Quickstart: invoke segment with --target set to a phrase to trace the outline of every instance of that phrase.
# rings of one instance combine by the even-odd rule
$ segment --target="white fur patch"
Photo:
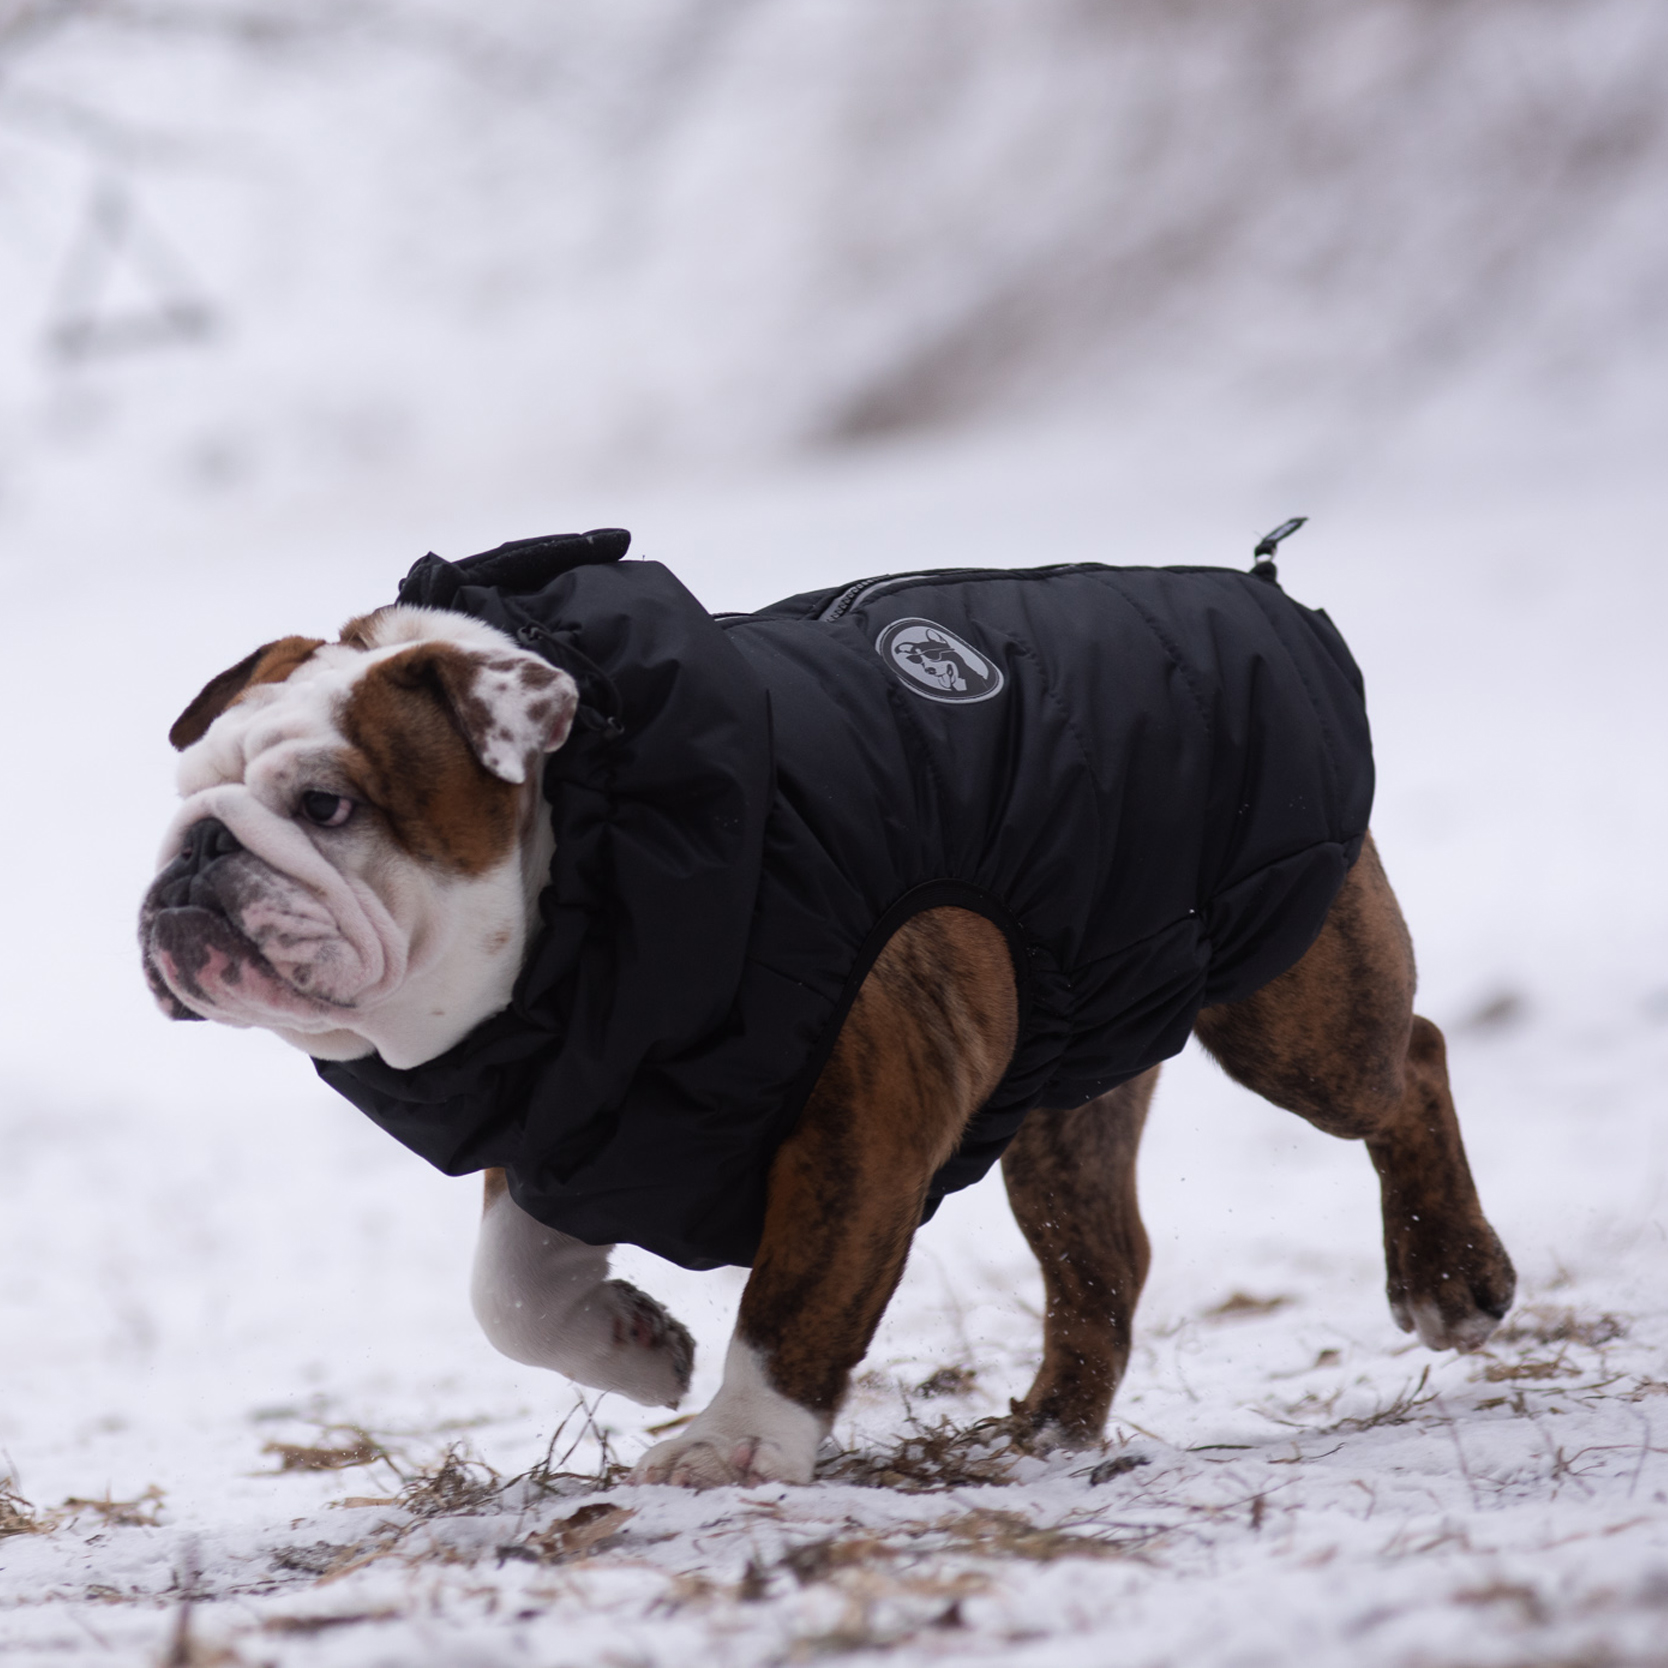
[[[812,1481],[818,1447],[830,1428],[832,1420],[793,1401],[772,1386],[761,1353],[737,1336],[732,1338],[726,1358],[723,1383],[712,1403],[686,1427],[649,1450],[632,1471],[632,1481],[676,1484],[695,1488],[774,1481],[802,1484]]]

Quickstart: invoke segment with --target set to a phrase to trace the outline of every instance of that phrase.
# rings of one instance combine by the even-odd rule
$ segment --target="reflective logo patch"
[[[1000,692],[1006,683],[1002,670],[948,629],[927,619],[909,618],[888,624],[876,639],[876,651],[913,691],[929,699],[947,703],[967,703],[987,700]]]

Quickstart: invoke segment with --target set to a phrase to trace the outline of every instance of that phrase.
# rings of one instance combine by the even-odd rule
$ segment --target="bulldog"
[[[624,562],[624,533],[519,541],[457,564],[424,557],[391,604],[347,623],[337,638],[279,637],[212,679],[173,724],[181,799],[140,914],[143,969],[166,1015],[274,1030],[377,1123],[448,1172],[486,1174],[472,1301],[487,1338],[506,1355],[649,1405],[677,1406],[690,1384],[692,1339],[652,1297],[607,1274],[613,1244],[628,1240],[693,1267],[751,1267],[717,1398],[637,1465],[638,1480],[693,1485],[805,1481],[926,1216],[997,1163],[1046,1287],[1041,1366],[1011,1415],[1017,1438],[1038,1448],[1098,1442],[1126,1361],[1149,1249],[1134,1189],[1137,1147],[1160,1064],[1193,1034],[1237,1081],[1334,1136],[1363,1142],[1379,1176],[1391,1316],[1431,1349],[1476,1349],[1510,1307],[1513,1267],[1481,1211],[1452,1104],[1441,1033],[1413,1010],[1413,947],[1366,826],[1373,779],[1359,676],[1331,622],[1285,598],[1267,561],[1254,570],[1071,567],[905,574],[814,592],[748,615],[710,616],[659,563]]]

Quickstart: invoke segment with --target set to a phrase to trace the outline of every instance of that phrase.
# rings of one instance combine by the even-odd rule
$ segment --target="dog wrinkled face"
[[[319,1058],[346,1059],[375,1051],[396,1068],[432,1059],[508,1001],[526,944],[529,915],[549,865],[548,819],[541,815],[538,760],[566,740],[579,701],[573,680],[489,626],[454,613],[398,606],[349,623],[338,643],[294,637],[270,643],[210,682],[173,727],[182,799],[141,910],[140,939],[147,980],[169,1016],[267,1028]]]

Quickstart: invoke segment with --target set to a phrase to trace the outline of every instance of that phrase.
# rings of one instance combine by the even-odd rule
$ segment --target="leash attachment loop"
[[[1261,538],[1254,548],[1253,576],[1272,582],[1278,582],[1278,573],[1274,558],[1280,543],[1304,526],[1309,518],[1305,516],[1296,516],[1287,520]]]

